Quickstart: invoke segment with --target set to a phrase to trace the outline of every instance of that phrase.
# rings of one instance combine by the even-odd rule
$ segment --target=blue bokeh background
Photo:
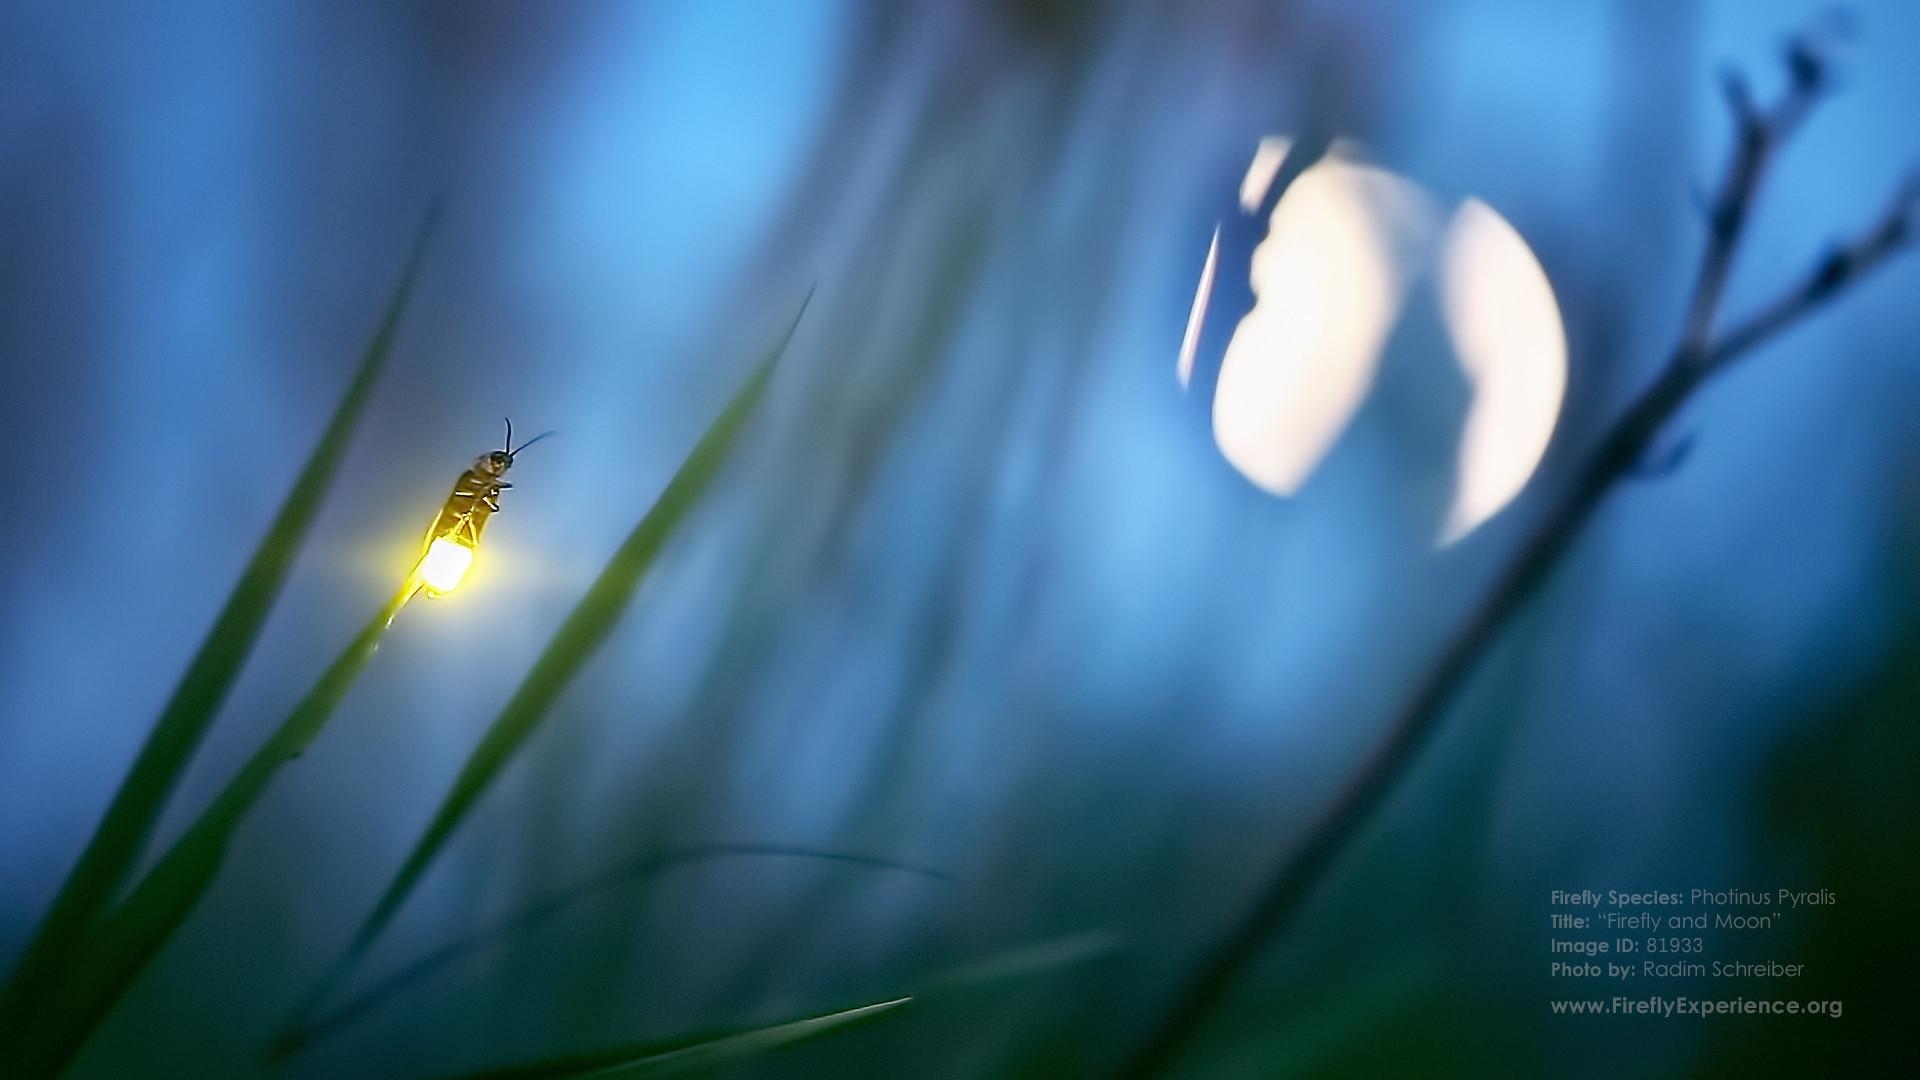
[[[1713,74],[1732,61],[1775,89],[1780,38],[1820,10],[1812,4],[875,3],[61,4],[23,1],[0,11],[0,374],[10,490],[0,555],[0,959],[23,945],[326,421],[432,198],[448,209],[388,374],[263,639],[167,818],[177,833],[381,599],[450,482],[510,414],[521,430],[561,429],[523,460],[474,580],[451,600],[409,609],[336,720],[244,832],[217,889],[91,1046],[78,1074],[243,1074],[298,992],[337,954],[532,658],[810,284],[819,292],[754,434],[603,651],[457,839],[371,960],[377,970],[633,853],[706,839],[812,843],[941,867],[951,882],[741,861],[621,892],[421,985],[292,1064],[297,1075],[419,1075],[802,1012],[910,984],[919,972],[1060,934],[1114,931],[1129,947],[1095,982],[794,1055],[767,1075],[971,1075],[1092,1068],[1143,1018],[1340,781],[1596,432],[1671,346],[1702,232],[1692,193],[1711,184],[1729,137]],[[1542,926],[1549,887],[1827,886],[1804,858],[1777,849],[1756,793],[1785,752],[1820,736],[1831,706],[1900,662],[1913,602],[1920,258],[1896,263],[1708,388],[1677,425],[1694,447],[1677,473],[1617,492],[1540,600],[1507,633],[1421,771],[1298,941],[1277,949],[1260,985],[1309,988],[1238,1021],[1266,1038],[1351,999],[1316,980],[1405,979],[1405,959],[1504,1020],[1514,1058],[1553,1075],[1673,1074],[1712,1054],[1711,1030],[1546,1024]],[[1397,338],[1376,396],[1299,499],[1270,499],[1230,470],[1171,374],[1196,270],[1258,135],[1312,128],[1347,133],[1436,192],[1488,200],[1532,242],[1564,306],[1574,373],[1558,442],[1523,500],[1455,550],[1430,550],[1438,467],[1420,333]],[[1842,82],[1770,176],[1727,306],[1748,311],[1869,220],[1920,153],[1920,7],[1864,4]],[[1275,1045],[1220,1036],[1218,1075],[1254,1075]]]

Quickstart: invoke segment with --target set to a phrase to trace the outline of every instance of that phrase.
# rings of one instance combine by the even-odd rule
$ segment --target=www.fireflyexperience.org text
[[[1807,966],[1789,951],[1797,923],[1839,902],[1834,890],[1785,888],[1735,889],[1698,888],[1636,891],[1584,888],[1549,891],[1546,966],[1556,988],[1586,995],[1604,989],[1614,996],[1552,1001],[1555,1014],[1677,1016],[1763,1015],[1840,1016],[1840,1001],[1804,1000],[1798,984],[1808,975]]]

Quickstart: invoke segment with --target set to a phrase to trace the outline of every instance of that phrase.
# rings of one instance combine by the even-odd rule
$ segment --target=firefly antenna
[[[549,436],[557,434],[557,431],[550,429],[519,445],[520,447],[509,449],[509,458],[516,457],[519,452]]]
[[[511,457],[512,451],[512,427],[510,417],[503,418],[505,422],[506,434],[505,441],[502,449],[506,449]]]

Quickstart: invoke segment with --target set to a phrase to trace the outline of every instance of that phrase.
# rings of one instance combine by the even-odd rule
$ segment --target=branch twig
[[[1908,243],[1920,228],[1920,175],[1908,180],[1885,215],[1863,238],[1824,257],[1803,281],[1735,328],[1715,338],[1714,327],[1721,298],[1762,177],[1776,150],[1805,117],[1829,81],[1828,67],[1812,38],[1802,36],[1787,51],[1788,87],[1771,109],[1759,108],[1742,78],[1731,76],[1723,84],[1736,127],[1736,142],[1722,183],[1709,210],[1709,235],[1678,345],[1659,375],[1631,404],[1599,441],[1569,489],[1537,527],[1440,654],[1401,712],[1340,793],[1312,824],[1302,845],[1276,867],[1245,914],[1202,960],[1151,1037],[1123,1067],[1120,1075],[1138,1080],[1163,1072],[1270,939],[1290,918],[1407,771],[1487,649],[1563,557],[1609,491],[1641,461],[1654,437],[1707,378],[1853,284]]]
[[[1833,249],[1806,279],[1742,323],[1720,335],[1707,359],[1711,367],[1720,368],[1811,312],[1849,284],[1857,280],[1912,241],[1920,226],[1920,171],[1907,177],[1879,221],[1854,243]]]

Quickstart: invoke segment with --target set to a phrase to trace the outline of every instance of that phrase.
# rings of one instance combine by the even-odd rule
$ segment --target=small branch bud
[[[1856,37],[1858,21],[1853,11],[1842,6],[1829,10],[1789,41],[1786,56],[1789,72],[1795,86],[1807,92],[1830,90],[1836,81],[1842,53]]]
[[[1745,135],[1758,130],[1762,123],[1760,114],[1745,76],[1737,69],[1729,67],[1722,70],[1721,79],[1723,93],[1734,116],[1738,131]]]
[[[1795,89],[1803,93],[1817,93],[1826,87],[1830,76],[1830,61],[1824,51],[1807,35],[1795,37],[1789,44],[1786,57],[1789,73]]]
[[[1920,231],[1920,169],[1908,175],[1897,192],[1891,217],[1897,240],[1903,241],[1916,231]]]
[[[1852,260],[1845,250],[1836,249],[1829,252],[1817,265],[1808,282],[1807,289],[1809,301],[1820,299],[1838,288],[1850,276]]]

